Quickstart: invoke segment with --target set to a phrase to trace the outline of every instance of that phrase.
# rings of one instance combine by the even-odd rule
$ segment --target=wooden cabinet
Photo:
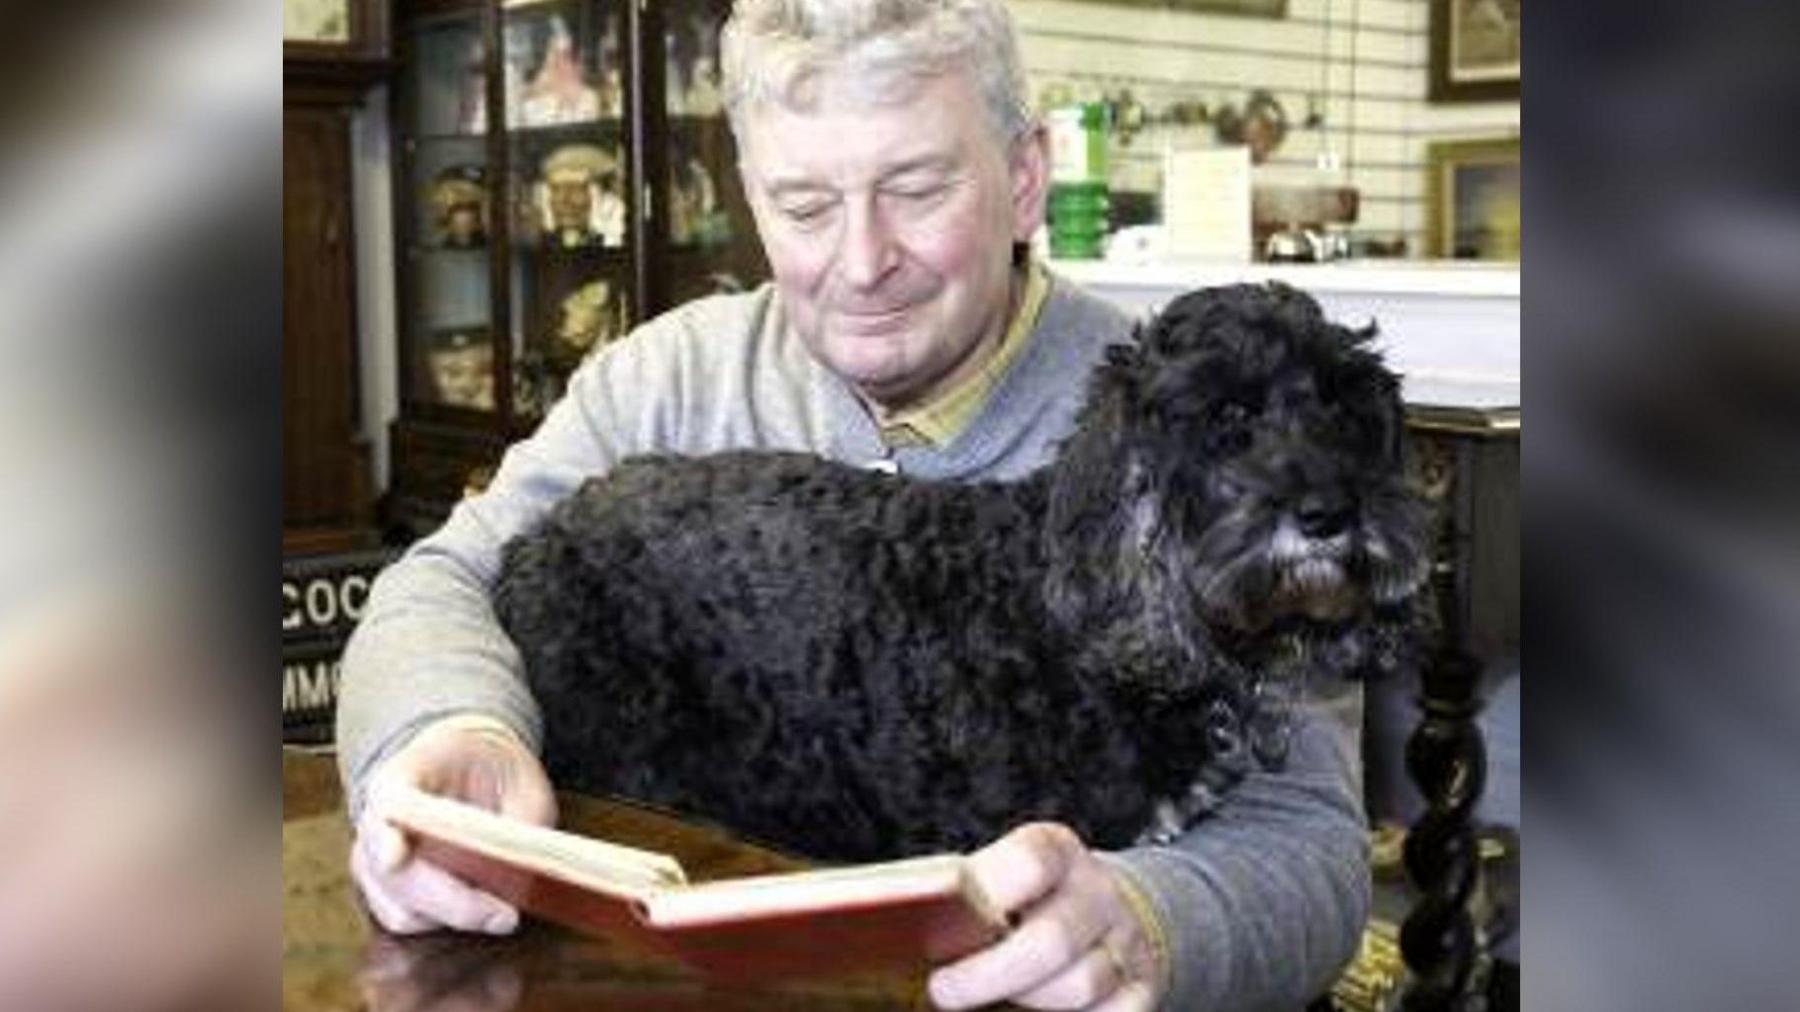
[[[366,482],[357,481],[358,468],[353,246],[351,241],[349,136],[346,110],[330,106],[304,106],[283,111],[283,507],[284,551],[341,547],[359,521],[358,493],[366,494]]]
[[[369,87],[386,77],[386,7],[373,0],[288,0],[284,5],[283,209],[283,554],[287,556],[344,550],[371,542],[374,528],[367,445],[360,437],[351,135],[352,115]]]
[[[585,357],[655,314],[698,295],[753,286],[768,274],[736,172],[736,157],[721,101],[717,35],[729,7],[723,0],[687,0],[649,5],[610,0],[414,0],[397,11],[398,96],[395,129],[396,270],[401,334],[399,417],[394,426],[389,522],[416,535],[434,529],[465,490],[478,485],[509,442],[531,431],[562,394],[567,377]]]

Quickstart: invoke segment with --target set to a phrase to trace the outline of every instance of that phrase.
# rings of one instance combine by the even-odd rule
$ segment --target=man
[[[1044,463],[1070,428],[1087,373],[1107,343],[1129,338],[1130,323],[1118,310],[1046,275],[1017,252],[1041,223],[1048,180],[1047,135],[1028,112],[1011,24],[1000,0],[739,0],[722,39],[728,110],[739,142],[742,174],[775,280],[753,293],[702,300],[673,311],[599,353],[572,378],[568,394],[531,438],[512,448],[487,493],[460,504],[444,528],[380,578],[345,662],[339,736],[359,832],[352,867],[376,917],[391,930],[512,930],[517,912],[406,853],[403,839],[379,818],[384,785],[405,781],[541,822],[554,819],[553,795],[533,752],[540,719],[519,678],[517,653],[496,626],[487,597],[501,544],[587,477],[646,450],[700,453],[745,446],[799,449],[937,479],[1014,479]],[[1368,902],[1353,739],[1345,716],[1311,708],[1299,722],[1288,768],[1247,778],[1192,832],[1172,846],[1100,855],[1062,826],[1024,825],[973,856],[981,884],[1020,924],[1005,940],[933,973],[930,994],[945,1009],[1009,1000],[1031,1007],[1118,1010],[1295,1007],[1321,992],[1354,949]]]

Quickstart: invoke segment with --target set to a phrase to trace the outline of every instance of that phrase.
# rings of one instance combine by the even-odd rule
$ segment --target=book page
[[[647,922],[662,927],[720,919],[741,919],[851,907],[883,905],[938,898],[962,900],[984,919],[1003,925],[1004,921],[966,877],[965,858],[959,855],[939,855],[885,863],[723,880],[657,891],[643,902],[642,909]]]
[[[606,893],[639,899],[663,888],[684,886],[687,877],[677,861],[665,854],[628,847],[526,823],[456,801],[404,787],[384,798],[384,812],[394,824],[501,861],[541,872]]]

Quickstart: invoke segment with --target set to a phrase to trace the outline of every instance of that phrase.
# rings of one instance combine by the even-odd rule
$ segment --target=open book
[[[413,835],[419,855],[518,907],[576,929],[655,945],[715,976],[734,979],[824,975],[855,970],[921,967],[961,956],[999,939],[1007,923],[967,873],[965,857],[951,854],[864,865],[689,884],[681,865],[670,856],[533,825],[442,797],[404,788],[389,796],[384,807],[391,822]]]

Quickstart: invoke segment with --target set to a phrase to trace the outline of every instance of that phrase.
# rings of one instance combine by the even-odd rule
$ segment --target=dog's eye
[[[1215,453],[1232,454],[1242,453],[1248,446],[1250,441],[1251,409],[1246,405],[1234,402],[1223,406],[1215,414],[1205,434],[1206,445]]]
[[[1226,429],[1237,429],[1248,425],[1252,417],[1252,408],[1241,402],[1233,401],[1227,403],[1221,407],[1217,414],[1216,419],[1217,424]]]

